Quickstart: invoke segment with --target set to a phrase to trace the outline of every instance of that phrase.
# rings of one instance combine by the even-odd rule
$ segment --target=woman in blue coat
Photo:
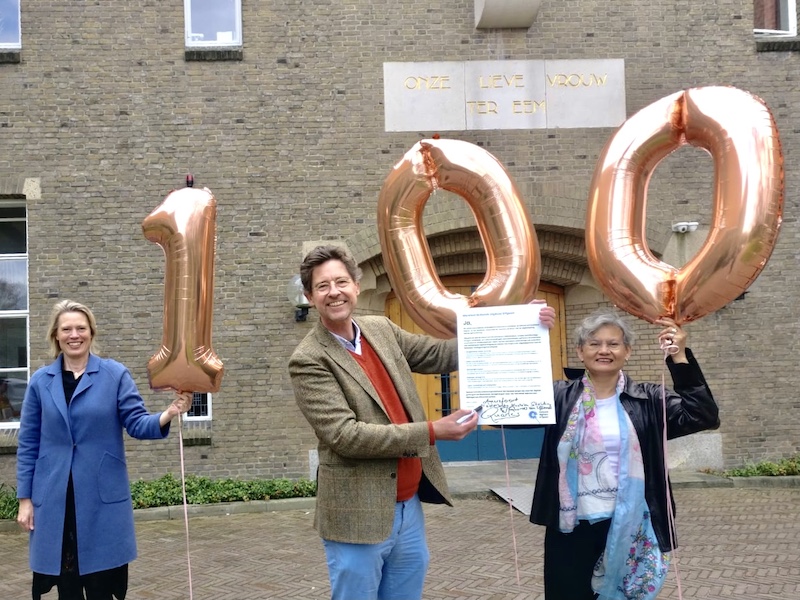
[[[116,361],[96,355],[96,321],[90,309],[76,302],[65,300],[55,304],[50,320],[48,337],[55,361],[36,371],[30,380],[22,407],[17,456],[17,494],[20,505],[17,521],[23,529],[30,531],[30,565],[33,572],[32,598],[36,600],[56,586],[61,600],[124,600],[127,589],[127,564],[137,556],[132,506],[122,431],[137,439],[160,439],[167,436],[172,419],[190,408],[192,393],[180,393],[169,407],[160,414],[149,414],[128,370]]]

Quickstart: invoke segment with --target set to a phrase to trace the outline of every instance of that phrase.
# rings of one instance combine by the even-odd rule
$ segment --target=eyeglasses
[[[599,350],[605,345],[609,350],[614,351],[621,349],[625,345],[621,342],[613,340],[607,342],[596,340],[589,340],[584,344],[588,347],[593,350]]]
[[[313,286],[313,292],[321,294],[326,294],[330,292],[333,286],[340,290],[346,289],[354,282],[349,278],[341,277],[333,280],[321,282]]]

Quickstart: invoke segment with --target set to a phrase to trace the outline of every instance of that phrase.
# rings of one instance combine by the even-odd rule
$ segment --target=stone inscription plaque
[[[617,127],[626,120],[624,60],[620,59],[594,60],[426,62],[410,63],[384,63],[385,130],[389,132],[414,131],[452,131],[475,130]]]

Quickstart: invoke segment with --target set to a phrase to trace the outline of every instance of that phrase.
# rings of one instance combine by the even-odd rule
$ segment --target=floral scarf
[[[580,519],[596,522],[606,518],[612,518],[605,549],[595,566],[592,579],[592,589],[599,594],[598,600],[650,600],[655,599],[664,584],[671,554],[661,552],[652,525],[644,493],[644,471],[640,444],[632,423],[621,406],[619,396],[625,384],[625,376],[621,372],[617,385],[616,403],[620,434],[619,474],[617,489],[597,488],[596,483],[599,479],[595,457],[606,455],[596,413],[596,395],[588,374],[583,377],[583,392],[568,418],[567,426],[558,446],[560,515],[559,527],[562,532],[570,533]]]

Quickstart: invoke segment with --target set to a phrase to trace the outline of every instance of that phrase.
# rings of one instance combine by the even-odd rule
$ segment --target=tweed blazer
[[[429,429],[424,409],[417,393],[412,373],[445,373],[457,369],[457,340],[441,340],[404,331],[386,318],[370,316],[354,319],[384,365],[410,418],[409,424],[392,424],[378,394],[367,375],[348,350],[319,322],[296,348],[289,362],[289,370],[298,406],[312,427],[318,439],[319,460],[315,526],[322,538],[346,543],[379,543],[391,534],[397,489],[397,466],[399,457],[420,457],[423,473],[419,494],[421,501],[452,504],[441,461],[435,446],[430,444]]]

